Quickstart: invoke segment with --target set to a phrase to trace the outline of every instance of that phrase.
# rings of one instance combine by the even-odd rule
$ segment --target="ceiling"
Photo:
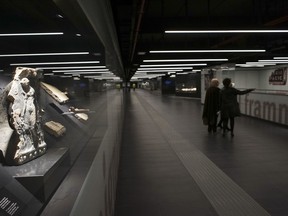
[[[119,77],[123,76],[123,66],[119,59],[120,54],[115,48],[108,44],[103,38],[108,38],[110,44],[114,39],[103,36],[103,32],[107,35],[112,35],[106,27],[108,22],[102,14],[102,20],[98,13],[96,17],[91,17],[86,7],[91,7],[95,11],[100,10],[104,11],[105,5],[97,8],[94,4],[98,1],[85,1],[93,5],[84,4],[80,1],[68,0],[1,0],[0,15],[0,70],[4,71],[13,72],[16,66],[22,66],[42,68],[51,66],[66,67],[74,67],[83,66],[87,67],[94,66],[103,66],[109,69],[111,73]],[[16,33],[62,33],[59,35],[35,35],[31,36],[7,35]],[[13,54],[46,54],[43,56],[15,56]],[[53,69],[44,69],[44,75],[53,72]],[[106,30],[99,33],[95,29],[103,28],[104,25]],[[47,63],[56,62],[58,65],[36,64],[39,63]],[[88,75],[100,76],[99,72],[93,74],[89,71]],[[57,76],[64,76],[65,74],[57,71]],[[99,63],[87,63],[87,61],[96,61]],[[59,53],[66,53],[60,56]],[[73,64],[70,62],[79,62]],[[6,56],[12,54],[13,56]],[[101,20],[100,24],[98,20]]]
[[[288,25],[288,2],[285,0],[224,0],[179,0],[175,1],[167,0],[137,0],[133,1],[115,0],[111,1],[113,7],[120,47],[125,68],[129,69],[131,77],[138,66],[143,63],[143,60],[158,59],[177,59],[228,58],[228,63],[241,63],[257,61],[260,59],[270,59],[276,56],[285,56],[287,52],[288,33],[263,33],[211,34],[167,34],[164,30],[233,30],[238,29],[249,30],[280,30],[287,29]],[[161,50],[207,50],[210,49],[214,50],[249,49],[266,49],[265,53],[193,53],[178,54],[167,53],[163,54],[150,53],[150,51]],[[226,63],[221,61],[217,62],[206,62],[208,67]],[[193,67],[196,69],[201,67]]]
[[[277,56],[285,56],[288,50],[288,33],[233,33],[169,34],[164,32],[168,30],[233,30],[237,29],[250,30],[286,30],[288,26],[288,0],[179,0],[175,1],[165,0],[98,0],[1,0],[0,15],[0,70],[13,71],[14,63],[81,61],[99,61],[99,65],[104,65],[115,75],[127,81],[133,76],[138,67],[143,64],[143,60],[170,59],[210,59],[214,58],[221,59],[229,59],[225,61],[201,62],[206,64],[205,68],[223,64],[253,62],[262,59],[271,59]],[[154,53],[150,51],[163,50],[208,50],[263,49],[267,52],[255,53],[242,52],[234,53],[223,53],[219,52],[209,53]],[[81,52],[88,52],[84,55],[44,56],[13,57],[1,56],[7,54],[43,53]],[[28,32],[62,32],[62,35],[37,36],[8,36],[2,34],[15,33],[26,33]],[[192,69],[202,69],[204,66],[196,66]],[[44,72],[48,74],[51,70],[45,68]]]

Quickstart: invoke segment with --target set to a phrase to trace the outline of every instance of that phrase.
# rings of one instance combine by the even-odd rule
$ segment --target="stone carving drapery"
[[[11,128],[15,131],[13,135],[17,137],[12,139],[17,143],[11,142],[8,144],[14,146],[8,146],[7,150],[10,155],[10,157],[12,153],[11,161],[12,160],[14,164],[19,165],[27,162],[33,159],[42,155],[46,152],[46,144],[44,140],[44,136],[41,124],[41,115],[37,100],[38,91],[39,81],[39,77],[36,70],[31,68],[27,68],[17,67],[15,73],[11,86],[6,98],[7,104],[7,109],[8,121]]]

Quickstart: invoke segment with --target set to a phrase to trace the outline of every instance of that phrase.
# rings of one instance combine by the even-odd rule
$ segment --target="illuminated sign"
[[[285,68],[279,68],[272,72],[272,73],[269,77],[269,84],[276,85],[286,85],[287,79],[287,67],[283,67]]]

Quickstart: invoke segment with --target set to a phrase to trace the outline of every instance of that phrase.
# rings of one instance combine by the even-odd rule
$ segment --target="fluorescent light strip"
[[[154,78],[162,76],[166,76],[166,74],[155,74],[157,75],[150,74],[150,75],[136,76],[138,78]]]
[[[234,52],[232,53],[237,52],[241,52],[239,53],[246,52],[266,52],[266,50],[258,49],[260,50],[166,50],[160,51],[162,50],[156,51],[150,51],[150,53],[220,53],[231,52],[229,53]]]
[[[68,53],[36,53],[20,54],[3,54],[1,55],[0,53],[0,57],[17,57],[34,56],[52,56],[69,55],[87,55],[90,53],[88,52],[72,52]]]
[[[102,80],[104,79],[109,80],[120,80],[120,78],[118,77],[88,77],[86,78],[90,78]]]
[[[201,61],[228,61],[228,59],[160,59],[158,60],[143,60],[143,62],[188,62],[192,61],[190,62]]]
[[[288,64],[288,60],[284,61],[276,61],[278,62],[274,61],[270,61],[260,62],[257,63],[270,64],[274,64],[272,63],[277,64]]]
[[[169,70],[139,70],[141,71],[137,70],[136,73],[152,72],[168,72],[173,71],[171,72],[176,71],[174,72],[180,71],[184,71],[182,70],[178,69],[180,70],[175,69],[171,69]]]
[[[153,77],[164,76],[167,74],[157,74],[155,75],[151,74],[149,75],[135,76],[135,75],[132,77],[137,78],[142,78]]]
[[[95,77],[100,78],[107,77],[114,78],[117,76],[111,76],[103,75],[105,76],[97,75],[88,75],[83,77]]]
[[[165,74],[168,72],[161,72],[157,73],[159,72],[152,73],[146,72],[144,73],[135,73],[134,75],[140,76],[147,75],[152,75],[161,74]],[[177,73],[173,71],[173,72],[170,73]]]
[[[9,65],[11,66],[15,66],[30,65],[53,65],[68,64],[86,64],[97,63],[101,63],[98,61],[83,61],[79,62],[46,62],[38,63],[40,62],[34,63],[13,63]]]
[[[179,66],[183,67],[188,66],[205,66],[208,64],[204,63],[200,63],[202,64],[173,64],[159,65],[140,65],[140,67],[168,67],[173,66],[171,67],[175,66]]]
[[[235,66],[242,67],[264,67],[264,64],[235,64]]]
[[[152,75],[163,75],[163,73],[147,74],[148,73],[135,73],[134,76],[143,76],[147,75],[151,76]]]
[[[161,68],[154,67],[154,68],[152,67],[150,68],[138,68],[138,71],[143,70],[159,70],[157,69],[162,70],[174,70],[172,69],[177,70],[178,68],[178,70],[182,69],[181,70],[189,69],[193,69],[193,67],[173,67],[175,68],[171,67],[162,67],[164,68],[160,67]]]
[[[110,72],[78,72],[80,73],[74,72],[66,72],[64,74],[80,75],[83,74],[99,74],[99,75],[104,74],[108,74],[115,75]]]
[[[257,60],[260,62],[283,62],[288,61],[288,59],[279,59],[275,60],[277,59],[273,59],[271,60]]]
[[[288,30],[183,30],[177,31],[179,30],[174,30],[172,31],[165,31],[165,33],[187,33],[191,34],[208,33],[288,33]]]
[[[187,75],[189,73],[187,72],[183,72],[179,73],[175,73],[178,75]]]
[[[61,32],[49,32],[47,33],[14,33],[0,34],[0,37],[4,37],[17,36],[41,36],[56,35],[62,35],[65,33]]]
[[[106,71],[109,71],[109,69],[90,69],[92,70],[86,69],[82,69],[84,70],[54,70],[51,72],[56,73],[71,72],[97,72],[104,71],[102,72]]]
[[[85,69],[83,68],[87,69],[91,69],[95,68],[93,69],[100,68],[106,68],[106,66],[74,66],[70,67],[40,67],[36,69],[42,69],[42,70],[46,69],[44,70],[51,69],[51,70],[55,69],[53,70],[58,69],[78,69],[76,68],[81,69]]]
[[[64,73],[64,75],[70,75],[75,76],[79,76],[83,73]],[[101,76],[101,73],[85,73],[88,74],[92,74],[96,76]],[[60,74],[56,74],[58,73],[54,74],[55,75],[62,75]]]
[[[268,65],[266,66],[272,65],[276,65],[276,63],[274,62],[269,63],[271,62],[246,62],[247,65]]]
[[[288,57],[275,57],[272,59],[279,60],[288,60]]]

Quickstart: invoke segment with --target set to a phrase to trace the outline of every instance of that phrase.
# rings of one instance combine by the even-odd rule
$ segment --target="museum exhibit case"
[[[122,92],[114,89],[99,92],[94,91],[93,80],[91,85],[85,86],[85,90],[78,91],[79,84],[83,82],[77,79],[77,85],[69,78],[45,78],[40,70],[18,67],[11,73],[0,73],[0,93],[1,97],[0,126],[1,137],[0,142],[1,154],[0,175],[0,215],[52,215],[51,211],[67,210],[71,211],[73,205],[85,191],[84,182],[88,183],[87,176],[92,174],[100,183],[89,191],[105,190],[101,194],[95,193],[99,202],[97,207],[103,212],[108,203],[104,200],[114,194],[117,174],[119,147],[121,139],[121,131],[123,118],[122,107]],[[56,203],[52,200],[57,198],[57,191],[63,187],[67,189],[66,182],[76,181],[78,185],[70,185],[69,195]],[[83,152],[90,155],[85,157],[83,170],[72,178],[70,173],[79,161]],[[66,199],[74,199],[69,209],[63,209]],[[84,79],[83,83],[90,83]],[[93,166],[99,166],[96,170]]]

